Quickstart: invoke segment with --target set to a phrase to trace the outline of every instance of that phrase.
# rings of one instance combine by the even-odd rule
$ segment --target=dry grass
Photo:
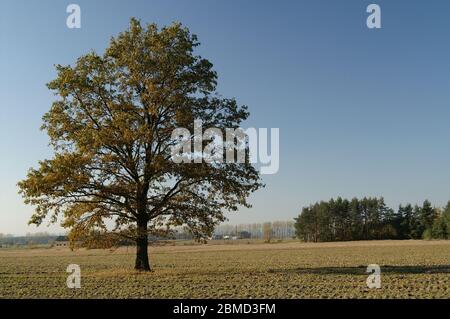
[[[0,298],[437,298],[450,298],[450,241],[384,241],[308,244],[293,242],[272,244],[254,243],[249,245],[246,241],[237,244],[180,245],[149,248],[154,271],[150,273],[140,273],[133,271],[134,249],[122,248],[114,251],[104,250],[80,250],[73,252],[67,249],[42,249],[0,250]],[[379,264],[382,270],[382,289],[369,289],[366,285],[366,267],[370,264]],[[82,289],[68,289],[66,285],[66,267],[70,264],[79,264],[82,272]]]

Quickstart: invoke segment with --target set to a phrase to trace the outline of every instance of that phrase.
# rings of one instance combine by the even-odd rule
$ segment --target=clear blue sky
[[[245,209],[230,217],[232,223],[292,219],[302,207],[318,200],[339,196],[384,196],[389,205],[396,206],[401,202],[421,202],[427,198],[437,205],[444,205],[450,196],[450,2],[441,0],[427,1],[381,1],[377,0],[305,1],[215,1],[207,0],[183,1],[80,1],[32,1],[2,0],[0,11],[0,232],[18,234],[37,230],[26,225],[33,208],[25,206],[17,192],[16,184],[38,160],[51,157],[46,134],[39,131],[42,116],[49,108],[54,98],[44,85],[56,76],[52,65],[73,63],[77,57],[93,49],[100,53],[108,44],[110,37],[127,28],[130,16],[164,25],[179,20],[198,35],[202,44],[198,52],[212,61],[219,75],[219,91],[225,96],[236,97],[239,102],[250,106],[251,118],[245,125],[256,127],[279,127],[281,139],[279,174],[264,177],[267,187],[251,197],[252,209]],[[72,31],[66,27],[66,6],[71,3],[80,4],[82,11],[82,29]],[[366,6],[371,3],[380,4],[382,11],[382,30],[369,30],[366,26]],[[39,231],[58,229],[42,227]]]

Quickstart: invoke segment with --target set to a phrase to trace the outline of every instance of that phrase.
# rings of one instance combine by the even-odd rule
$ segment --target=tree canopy
[[[178,23],[159,29],[154,23],[143,27],[137,19],[131,19],[130,28],[112,39],[103,56],[93,52],[80,57],[74,65],[56,65],[57,77],[47,85],[58,98],[44,116],[42,129],[48,133],[55,157],[40,162],[38,168],[30,170],[26,179],[18,184],[26,203],[36,207],[30,223],[39,225],[50,216],[51,223],[62,219],[62,225],[71,230],[71,238],[89,237],[89,235],[120,236],[136,240],[138,249],[135,268],[145,270],[150,269],[147,253],[148,234],[170,231],[171,227],[185,225],[197,237],[209,235],[216,224],[224,220],[224,211],[236,211],[240,205],[249,206],[247,199],[250,193],[262,186],[258,172],[250,163],[174,163],[170,150],[176,142],[172,137],[172,131],[183,126],[193,132],[194,120],[202,120],[203,126],[221,129],[236,128],[249,116],[247,107],[238,105],[235,100],[221,97],[216,91],[217,75],[211,62],[193,53],[199,43],[195,35]]]

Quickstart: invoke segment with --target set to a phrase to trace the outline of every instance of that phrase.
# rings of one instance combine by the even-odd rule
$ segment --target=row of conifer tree
[[[450,239],[450,200],[444,208],[433,207],[429,200],[425,200],[421,206],[408,204],[399,206],[397,210],[387,207],[383,198],[344,199],[340,198],[322,201],[303,208],[301,213],[295,220],[296,236],[305,241],[314,242],[364,240],[387,239]]]

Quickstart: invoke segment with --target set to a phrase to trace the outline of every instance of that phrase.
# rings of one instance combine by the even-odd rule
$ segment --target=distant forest
[[[445,208],[435,208],[427,199],[422,206],[408,204],[399,206],[397,211],[386,206],[383,198],[368,198],[347,200],[340,198],[322,201],[303,208],[301,213],[295,220],[296,237],[308,242],[318,242],[387,239],[448,239],[450,235],[450,200]]]
[[[283,221],[260,223],[233,225],[224,224],[216,227],[212,239],[222,239],[226,237],[245,239],[263,239],[268,242],[274,239],[284,239],[296,237],[306,242],[319,242],[365,240],[400,239],[450,239],[450,200],[444,208],[434,207],[428,199],[421,205],[400,205],[397,210],[387,207],[383,198],[344,199],[340,198],[322,201],[303,208],[300,215],[292,221]],[[17,237],[0,233],[0,247],[31,245],[51,245],[58,236],[45,233],[28,234],[25,236]],[[150,241],[166,239],[188,240],[193,238],[192,234],[180,227],[168,238],[149,236]],[[121,242],[123,246],[131,243]]]

